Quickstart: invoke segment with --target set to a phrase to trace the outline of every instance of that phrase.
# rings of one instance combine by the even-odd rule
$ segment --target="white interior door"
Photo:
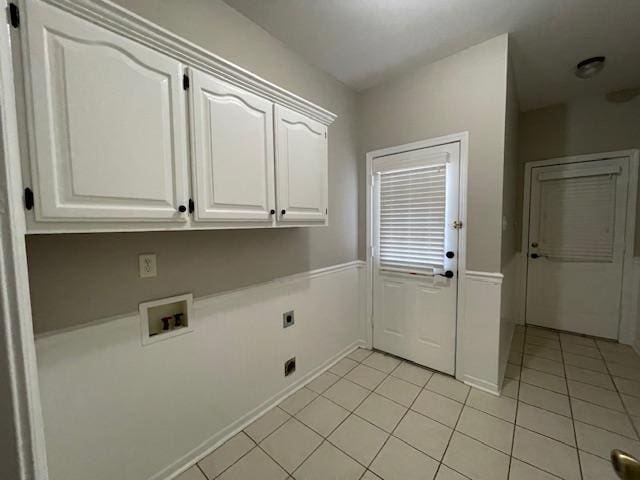
[[[373,175],[374,189],[372,210],[373,222],[373,343],[375,348],[394,354],[420,364],[451,374],[455,372],[455,353],[457,306],[458,207],[459,203],[459,143],[454,143],[373,159]]]
[[[327,127],[298,113],[276,104],[276,161],[278,222],[322,222],[327,219]]]
[[[526,323],[613,339],[618,337],[624,251],[626,211],[628,188],[628,159],[609,159],[589,162],[532,168],[529,235]]]
[[[272,222],[275,214],[273,132],[273,104],[269,101],[231,85],[210,75],[197,71],[192,71],[193,84],[191,90],[195,163],[194,167],[195,211],[197,220],[240,221],[253,221]]]
[[[27,52],[25,67],[29,69],[32,115],[31,128],[34,142],[31,149],[33,185],[36,201],[35,216],[39,221],[73,220],[120,221],[144,220],[186,222],[187,214],[178,212],[178,207],[186,205],[188,180],[185,95],[182,86],[183,66],[176,60],[42,2],[24,2],[27,12],[26,32]]]

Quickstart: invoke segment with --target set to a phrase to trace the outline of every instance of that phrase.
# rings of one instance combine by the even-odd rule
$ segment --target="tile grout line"
[[[385,381],[388,377],[392,376],[393,372],[403,364],[403,360],[399,359],[398,365],[389,372],[385,372],[381,370],[375,368],[363,363],[364,361],[377,351],[373,350],[371,354],[361,360],[363,361],[358,361],[351,359],[360,365],[363,365],[376,370],[385,374],[381,381],[371,390],[367,387],[358,384],[346,378],[346,375],[355,369],[357,365],[350,369],[342,376],[340,378],[355,384],[364,389],[369,390],[369,393],[355,406],[353,410],[344,409],[349,411],[349,415],[342,420],[326,437],[320,435],[323,440],[296,468],[293,473],[288,474],[295,478],[293,475],[325,442],[329,444],[335,448],[343,454],[365,468],[365,470],[362,475],[363,477],[369,469],[368,466],[364,465],[359,461],[346,452],[336,445],[331,442],[328,437],[340,427],[349,417],[353,415],[375,427],[379,429],[388,435],[387,438],[381,447],[379,451],[381,451],[391,435],[391,434],[382,429],[381,428],[356,414],[355,411],[358,408],[374,393],[376,388]],[[331,402],[343,408],[344,407],[334,402],[329,398],[321,394],[317,396],[321,396]],[[315,432],[315,430],[305,424],[300,420],[296,418],[301,423]],[[370,462],[369,466],[372,464],[376,457]],[[393,358],[398,358],[394,356],[390,356]],[[331,386],[324,391],[326,392]],[[394,400],[388,399],[392,402]],[[393,402],[399,405],[397,402]],[[284,470],[289,473],[286,469]],[[404,408],[408,407],[402,406]],[[433,374],[434,373],[429,370]],[[377,394],[381,396],[383,395]]]
[[[605,367],[614,386],[616,392],[622,404],[622,406],[629,422],[630,422],[632,428],[636,435],[636,441],[640,438],[639,431],[637,427],[633,421],[632,416],[629,411],[620,391],[609,369],[608,364],[605,359]],[[596,342],[596,344],[601,355],[603,354],[600,348]]]
[[[414,412],[421,415],[420,412],[417,412],[414,410],[412,408],[420,395],[425,390],[431,391],[426,388],[426,387],[433,377],[434,375],[440,372],[431,371],[430,369],[426,369],[431,372],[430,376],[427,380],[424,386],[421,387],[419,392],[408,407],[402,405],[406,410],[393,429],[388,435],[385,441],[380,448],[367,467],[367,471],[368,470],[377,475],[376,473],[369,469],[372,464],[373,464],[388,442],[388,441],[392,436],[396,439],[400,441],[408,446],[413,449],[421,453],[434,460],[438,462],[438,466],[434,475],[434,479],[437,474],[439,470],[441,464],[441,460],[436,459],[430,455],[409,444],[402,439],[394,435],[394,433],[400,424],[404,419],[409,412]],[[401,363],[391,372],[387,375],[391,377],[393,372],[403,364]],[[436,422],[436,420],[429,417],[425,415],[424,416]],[[354,413],[358,418],[362,418],[360,416]],[[442,457],[444,458],[444,454],[446,451],[446,447]],[[450,429],[452,427],[446,426]],[[438,393],[437,391],[432,393]],[[380,427],[375,426],[379,429]],[[411,383],[410,381],[406,383]],[[394,400],[388,399],[392,401]],[[396,378],[398,377],[393,377]],[[388,397],[383,397],[386,398]],[[444,397],[447,398],[449,397]],[[365,420],[367,419],[362,419]],[[452,433],[453,435],[453,430]]]
[[[288,414],[290,413],[281,408],[289,417],[287,420],[277,427],[270,433],[262,439],[259,443],[254,441],[259,449],[264,453],[281,468],[287,475],[287,476],[295,479],[294,474],[310,457],[316,450],[320,448],[320,447],[326,440],[326,438],[319,434],[314,430],[301,421],[294,415]],[[294,419],[303,425],[308,428],[317,435],[319,435],[322,439],[318,446],[312,450],[292,472],[290,472],[274,458],[259,444],[272,435],[277,431],[286,423],[292,419]],[[327,400],[332,401],[323,395],[309,389],[311,392],[316,393],[316,397],[304,407],[299,410],[296,414],[303,410],[305,408],[317,398],[321,396]],[[333,372],[330,372],[330,369],[327,371],[337,376],[341,379],[352,370],[357,367],[357,365],[350,369],[342,375],[338,375]],[[349,415],[335,428],[337,429],[350,415]],[[328,390],[332,386],[340,380],[338,380],[324,391]],[[281,403],[277,405],[273,408],[280,408],[279,405],[283,402],[279,402]],[[306,388],[307,383],[300,388]],[[283,401],[291,397],[289,396],[282,400]],[[355,363],[359,364],[362,362],[357,362]],[[341,449],[340,452],[345,453]],[[343,359],[348,357],[346,355]],[[348,410],[351,414],[352,412]],[[351,359],[349,360],[356,361]],[[343,408],[345,407],[340,406]],[[334,403],[336,402],[331,402]]]
[[[434,477],[435,478],[439,472],[441,467],[444,463],[444,459],[449,448],[453,437],[457,430],[456,430],[465,407],[467,403],[469,397],[471,393],[471,387],[467,392],[463,405],[457,418],[455,424],[452,429],[452,431],[446,446],[443,452],[442,457],[439,464]],[[457,472],[458,471],[446,464],[444,465]]]
[[[582,480],[581,463],[580,465],[579,452],[577,446],[577,440],[575,446],[570,445],[557,439],[541,433],[535,431],[525,427],[520,426],[516,424],[516,427],[524,429],[532,432],[538,435],[543,436],[550,439],[568,446],[576,450],[576,454],[577,458],[580,477]],[[532,464],[526,461],[524,461],[512,456],[512,461],[514,457],[519,461],[531,466],[532,467],[548,474],[557,478],[562,478],[555,474],[537,465]],[[572,425],[573,428],[573,415],[571,415]],[[570,400],[568,395],[564,395],[567,396],[570,405]],[[534,405],[531,405],[537,408],[541,408]],[[527,401],[522,403],[524,403],[528,405]],[[558,413],[549,411],[549,413]],[[575,427],[574,429],[574,438],[575,436]],[[562,417],[569,418],[563,415],[562,415]],[[537,388],[543,388],[542,386]],[[518,404],[520,401],[518,398]],[[549,410],[544,409],[543,410],[547,411]],[[550,390],[547,390],[556,393]],[[516,421],[517,423],[517,416]]]
[[[343,419],[331,432],[327,437],[321,436],[322,440],[318,446],[312,450],[292,472],[288,472],[285,468],[285,470],[288,474],[295,479],[294,475],[300,468],[325,442],[337,449],[343,454],[347,456],[353,460],[360,465],[363,465],[341,449],[339,448],[328,440],[328,436],[332,434],[336,430],[352,415],[355,414],[355,411],[373,393],[372,389],[354,408],[353,410],[347,410],[350,412],[348,416]],[[351,359],[349,359],[357,363],[357,365],[347,371],[340,378],[355,384],[362,388],[366,388],[361,386],[354,382],[344,377],[359,365],[363,365],[363,363]],[[383,381],[391,374],[389,373],[384,377]],[[363,361],[367,358],[369,358],[373,353],[363,359]],[[365,465],[365,474],[367,469]],[[303,422],[299,422],[301,423],[306,426]],[[315,432],[312,428],[311,430]],[[325,399],[324,395],[322,395]],[[327,399],[331,401],[331,399]]]
[[[218,474],[210,480],[214,480],[218,478],[249,454],[249,453],[253,451],[258,444],[248,435],[243,430],[229,439],[234,438],[241,433],[245,435],[254,445],[237,459]],[[198,466],[203,473],[204,473],[206,478],[209,479],[208,475],[202,469],[198,462]],[[223,443],[221,446],[225,444]]]
[[[571,399],[568,380],[565,376],[565,383],[569,400],[569,407],[571,415],[571,423],[573,431],[577,461],[580,478],[584,478],[582,470],[582,464],[579,453],[579,447],[575,425],[575,420],[573,412],[573,405]],[[565,352],[561,351],[562,362],[566,377],[566,366],[564,363],[564,353]]]
[[[509,463],[508,467],[507,478],[510,478],[511,474],[511,468],[513,461],[513,452],[515,441],[515,437],[518,417],[519,403],[520,391],[522,380],[522,371],[524,367],[524,351],[520,353],[522,354],[520,360],[521,361],[519,374],[518,377],[518,386],[516,402],[516,410],[514,420],[514,425],[512,435],[511,447],[509,457]],[[527,333],[526,332],[526,325],[524,328],[523,346],[523,350],[524,350],[524,345],[526,342]]]

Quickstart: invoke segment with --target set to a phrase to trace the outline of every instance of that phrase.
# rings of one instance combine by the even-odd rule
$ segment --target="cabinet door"
[[[276,106],[276,132],[277,206],[279,222],[321,222],[327,220],[327,142],[325,126],[298,113],[281,106]]]
[[[273,215],[269,212],[275,208],[274,189],[273,130],[273,103],[202,72],[193,71],[192,99],[194,151],[194,187],[196,199],[196,219],[200,221],[220,221],[273,222]]]
[[[188,214],[178,213],[178,207],[186,203],[188,181],[185,94],[182,88],[183,69],[180,62],[42,2],[22,2],[27,10],[27,32],[24,36],[28,85],[30,92],[30,123],[33,187],[36,194],[36,221],[104,221],[108,222],[159,221],[185,222]]]

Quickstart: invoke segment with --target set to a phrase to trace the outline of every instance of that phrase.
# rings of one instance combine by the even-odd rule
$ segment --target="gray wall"
[[[504,152],[508,38],[505,34],[418,69],[389,82],[365,91],[362,100],[362,119],[361,140],[363,152],[465,131],[470,133],[469,145],[467,251],[467,267],[472,270],[499,272],[501,267],[501,250],[502,173]],[[361,255],[364,256],[364,189],[361,187]]]
[[[520,112],[516,84],[512,64],[509,63],[507,86],[507,101],[505,123],[505,140],[502,201],[502,213],[504,221],[501,248],[501,264],[503,273],[505,267],[519,250],[519,246],[521,235],[521,225],[522,211],[521,190],[517,187],[522,181],[523,171],[518,156],[518,137]]]
[[[557,157],[629,149],[640,148],[640,95],[622,103],[611,103],[603,96],[584,97],[565,104],[561,104],[522,113],[520,117],[519,154],[522,170],[525,162]],[[640,221],[636,222],[635,256],[640,255]],[[522,176],[520,176],[518,187],[519,198],[521,203],[523,187]]]
[[[193,292],[196,297],[253,284],[281,276],[345,262],[357,259],[358,212],[357,181],[358,168],[357,147],[357,95],[332,77],[311,66],[269,34],[219,0],[115,0],[121,5],[203,47],[337,114],[339,119],[329,128],[329,199],[330,227],[270,230],[98,234],[50,235],[28,236],[27,244],[34,324],[37,333],[60,329],[111,316],[136,311],[138,302],[183,292]],[[154,251],[158,256],[158,278],[139,279],[137,273],[137,255]]]
[[[508,355],[514,323],[520,322],[523,298],[521,262],[517,254],[519,250],[521,234],[521,193],[518,187],[522,174],[522,170],[518,157],[519,101],[512,64],[509,62],[507,82],[507,96],[505,126],[505,147],[503,177],[502,206],[503,226],[501,248],[501,271],[504,276],[501,291],[501,366],[507,365],[504,357]]]

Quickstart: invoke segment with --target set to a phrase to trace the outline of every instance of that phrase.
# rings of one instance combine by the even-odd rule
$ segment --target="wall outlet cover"
[[[139,274],[140,278],[157,277],[157,263],[155,254],[140,254],[139,257]]]
[[[293,310],[283,313],[283,328],[286,328],[291,326],[295,324],[295,319]]]
[[[296,368],[296,358],[294,357],[284,362],[284,373],[285,377],[290,375],[294,373]]]

